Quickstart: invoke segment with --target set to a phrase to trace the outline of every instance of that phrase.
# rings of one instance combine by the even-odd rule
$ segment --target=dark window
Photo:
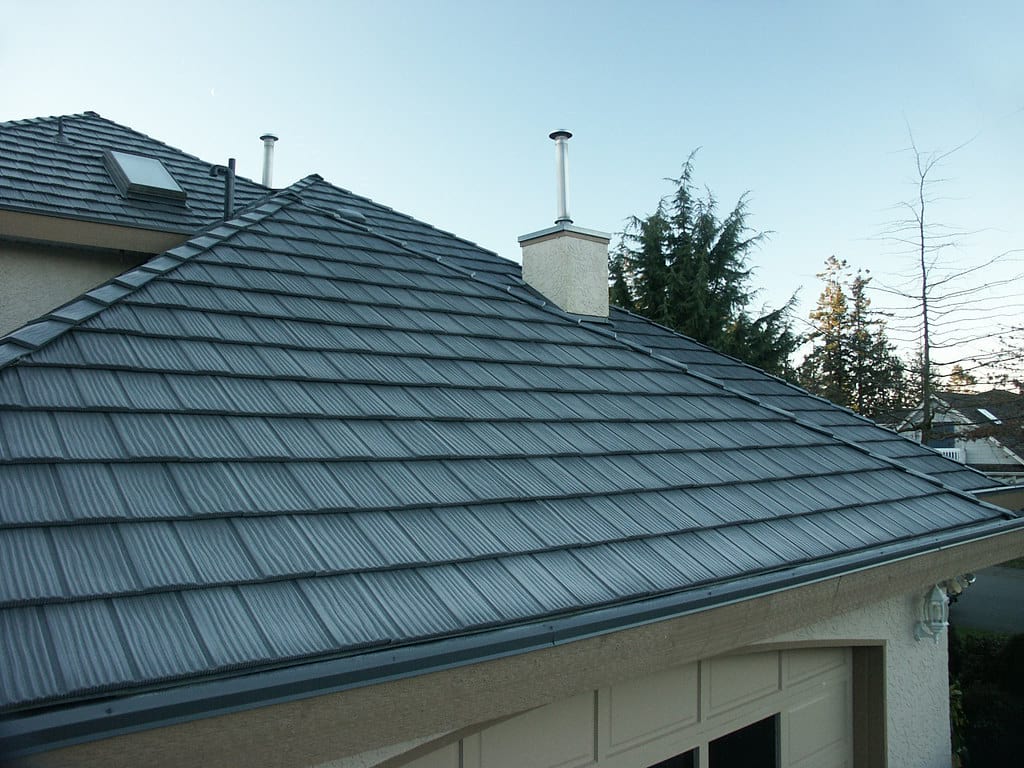
[[[709,764],[711,768],[731,768],[736,765],[745,768],[778,768],[777,716],[773,716],[717,739],[709,743]]]
[[[650,768],[696,768],[696,751],[692,750],[667,759],[649,767]]]
[[[955,448],[955,424],[948,422],[933,423],[930,437],[926,442],[927,446],[933,448]]]

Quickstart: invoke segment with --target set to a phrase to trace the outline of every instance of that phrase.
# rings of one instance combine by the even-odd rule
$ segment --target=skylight
[[[119,151],[104,150],[104,162],[107,169],[122,195],[128,197],[157,198],[184,201],[187,195],[160,160],[152,157]]]
[[[984,408],[977,408],[977,411],[984,416],[997,425],[1001,425],[1002,421],[992,413],[988,410]]]

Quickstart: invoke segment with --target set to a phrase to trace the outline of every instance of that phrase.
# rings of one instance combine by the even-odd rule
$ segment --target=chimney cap
[[[559,138],[563,138],[567,139],[571,138],[573,134],[569,131],[564,129],[559,129],[554,131],[549,134],[549,138],[554,140]]]
[[[280,138],[276,135],[268,132],[259,137],[261,141],[276,141]]]

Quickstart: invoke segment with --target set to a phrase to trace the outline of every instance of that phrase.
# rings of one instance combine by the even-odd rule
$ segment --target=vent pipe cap
[[[572,220],[568,213],[567,198],[568,200],[567,183],[568,165],[567,140],[572,137],[572,133],[563,129],[558,129],[550,133],[548,137],[556,142],[556,177],[558,209],[555,224],[571,224]]]
[[[268,188],[272,186],[273,156],[275,142],[279,140],[277,135],[268,132],[259,137],[264,144],[264,155],[262,179],[262,185]]]

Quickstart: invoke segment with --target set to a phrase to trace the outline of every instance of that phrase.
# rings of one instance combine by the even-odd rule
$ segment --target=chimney
[[[275,134],[267,133],[259,137],[264,144],[264,156],[262,176],[262,183],[264,187],[272,187],[273,154],[274,152],[274,145],[278,138]]]
[[[518,238],[522,250],[523,280],[553,303],[568,313],[593,317],[608,317],[608,246],[611,235],[574,226],[568,213],[567,172],[567,141],[573,134],[564,130],[556,130],[548,136],[556,142],[557,217],[553,226]]]

